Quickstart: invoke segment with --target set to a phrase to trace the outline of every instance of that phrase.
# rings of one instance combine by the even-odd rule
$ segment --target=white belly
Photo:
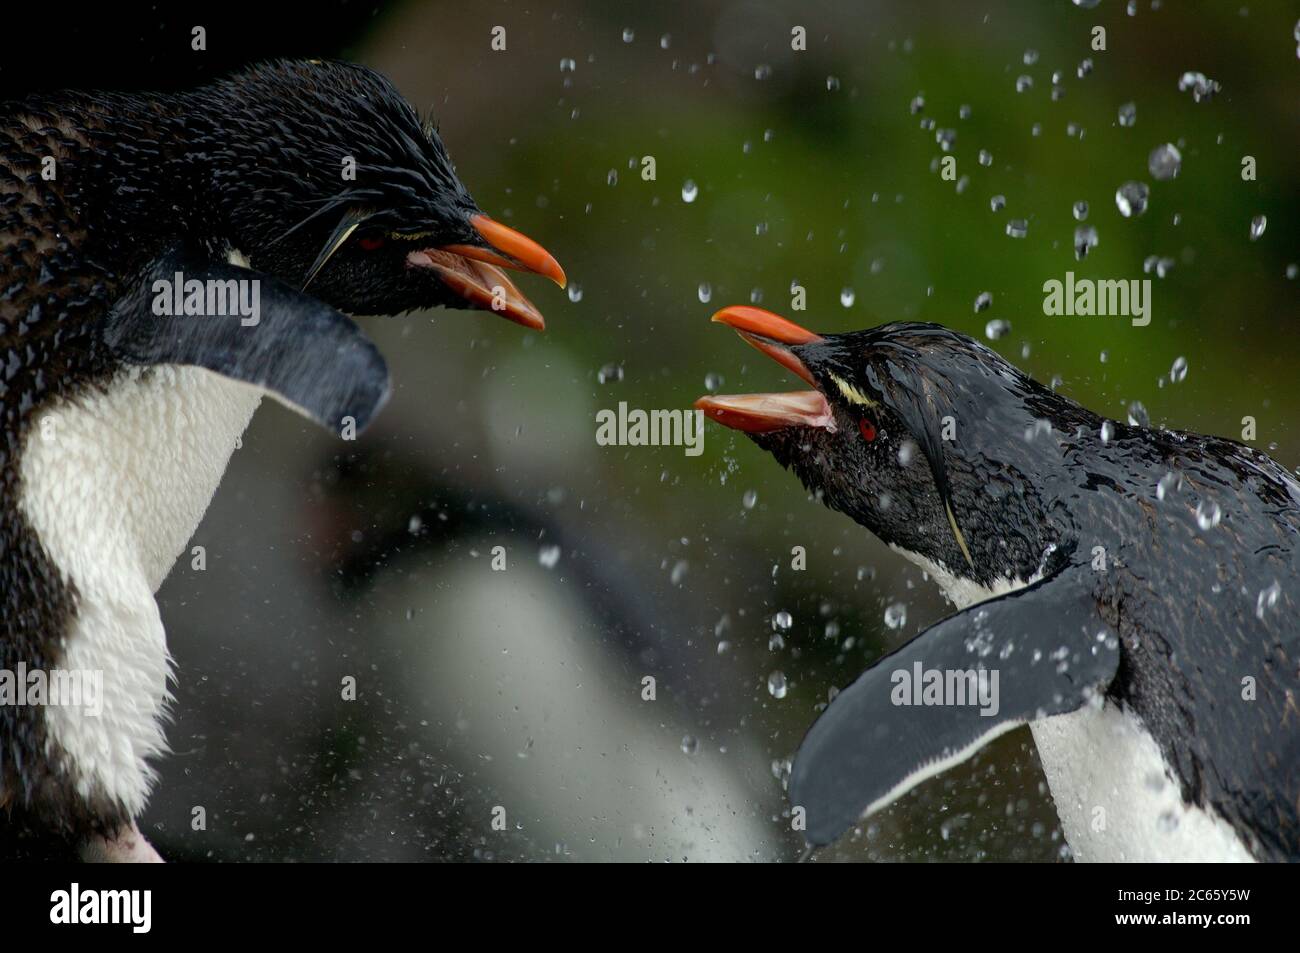
[[[239,438],[260,401],[261,391],[195,367],[166,366],[124,370],[104,389],[39,410],[22,457],[22,509],[50,557],[79,593],[77,622],[64,647],[63,668],[84,673],[102,673],[104,710],[98,718],[70,705],[46,708],[49,736],[69,755],[79,791],[113,797],[134,816],[142,809],[153,776],[147,760],[165,749],[161,721],[169,694],[170,659],[153,594],[188,541],[210,501]]]
[[[1064,833],[1077,862],[1250,862],[1254,861],[1230,825],[1211,812],[1186,804],[1155,741],[1135,717],[1108,703],[1100,709],[1090,707],[1030,724]]]

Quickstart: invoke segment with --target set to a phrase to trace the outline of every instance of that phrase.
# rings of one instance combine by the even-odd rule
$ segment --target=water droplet
[[[1148,167],[1151,174],[1156,180],[1163,181],[1175,178],[1180,170],[1181,164],[1181,154],[1177,147],[1170,143],[1166,143],[1157,147],[1149,154]]]
[[[1038,52],[1034,49],[1030,48],[1025,51],[1022,58],[1024,65],[1031,66],[1035,64],[1038,60]]]
[[[610,169],[607,175],[607,185],[614,186],[618,184],[618,173],[616,169]]]
[[[901,628],[906,624],[907,616],[907,609],[906,605],[900,602],[896,602],[889,605],[885,610],[884,619],[885,623],[889,629],[896,630]]]
[[[604,384],[623,380],[624,372],[622,366],[611,362],[602,366],[598,372],[598,383]]]
[[[962,104],[959,108],[958,115],[962,120],[969,119],[972,114],[972,107],[968,104]]]
[[[1108,351],[1102,350],[1099,356],[1099,361],[1104,364],[1108,362],[1109,356]]]
[[[1271,585],[1260,592],[1257,598],[1256,615],[1261,620],[1264,618],[1265,610],[1272,608],[1276,605],[1281,592],[1280,584],[1275,580]]]
[[[697,290],[698,298],[701,303],[707,303],[711,300],[712,292],[711,285],[707,282],[701,282]]]
[[[999,194],[994,196],[990,200],[990,207],[993,212],[997,212],[1003,209],[1006,204],[1005,196]]]
[[[769,638],[768,647],[770,652],[778,652],[785,648],[785,638],[779,633],[773,633]]]
[[[704,384],[707,391],[711,393],[715,392],[725,383],[724,378],[720,374],[713,372],[706,373]]]
[[[567,293],[570,301],[576,303],[581,301],[583,297],[583,291],[582,286],[576,283],[570,283],[567,289]]]
[[[772,71],[770,65],[764,64],[759,64],[754,71],[754,78],[760,81],[767,80],[770,76]]]
[[[1165,278],[1175,265],[1175,259],[1168,257],[1163,257],[1156,255],[1152,255],[1145,258],[1143,264],[1143,272],[1148,274],[1154,272],[1158,278]]]
[[[1180,489],[1182,484],[1182,480],[1180,475],[1174,472],[1167,472],[1160,479],[1157,484],[1156,493],[1158,500],[1163,501],[1170,492]]]
[[[1134,401],[1129,404],[1127,411],[1127,421],[1130,426],[1150,427],[1150,422],[1149,413],[1143,404],[1139,401]]]
[[[772,625],[773,629],[781,631],[789,631],[792,626],[793,622],[791,614],[788,611],[782,610],[776,613],[772,618]]]
[[[1208,78],[1202,73],[1194,71],[1188,71],[1183,73],[1179,80],[1178,85],[1179,90],[1184,92],[1191,91],[1195,102],[1199,102],[1209,99],[1221,90],[1221,85],[1217,82]]]
[[[1128,102],[1121,105],[1118,110],[1118,122],[1121,127],[1132,127],[1136,124],[1137,112],[1135,103]]]
[[[988,167],[992,165],[993,159],[991,153],[986,150],[980,150],[978,154],[978,161],[981,166]]]
[[[918,448],[915,442],[911,440],[904,440],[900,445],[897,454],[897,458],[900,465],[905,467],[909,466],[915,457]]]
[[[562,58],[560,61],[560,72],[574,72],[576,69],[576,61],[571,58]]]
[[[1017,239],[1026,237],[1028,229],[1028,224],[1026,219],[1011,219],[1006,226],[1006,235]]]
[[[768,675],[767,682],[767,689],[770,695],[778,700],[786,697],[788,693],[788,683],[785,674],[779,670],[775,670]]]
[[[423,530],[423,521],[419,514],[411,516],[408,522],[408,533],[412,535],[417,535]]]
[[[1074,5],[1082,9],[1092,9],[1098,6],[1101,0],[1073,0]]]
[[[681,194],[682,200],[689,204],[694,202],[698,194],[698,188],[696,184],[693,180],[687,179],[682,186]]]
[[[1161,833],[1172,833],[1179,827],[1179,820],[1176,814],[1172,811],[1164,811],[1158,815],[1157,822],[1157,830]]]
[[[698,752],[699,746],[699,740],[693,736],[688,734],[681,739],[681,751],[688,756],[693,756]]]
[[[1087,219],[1089,208],[1089,204],[1085,201],[1081,200],[1074,203],[1072,211],[1074,218],[1078,221],[1083,221]]]
[[[670,34],[663,34],[660,39],[659,44],[662,49],[669,49],[671,42],[671,38]]]
[[[751,489],[745,491],[742,497],[742,507],[747,510],[752,510],[757,503],[757,492]]]
[[[628,27],[623,29],[622,34],[623,43],[629,43],[633,42],[635,35],[632,28]]]
[[[917,95],[909,102],[909,110],[914,115],[919,113],[924,109],[925,103],[924,97],[921,95]]]
[[[1090,225],[1081,225],[1074,230],[1074,248],[1076,260],[1083,260],[1094,246],[1099,243],[1098,233],[1095,227]]]
[[[976,313],[984,311],[992,304],[993,298],[990,292],[981,292],[974,301],[974,309]]]
[[[844,308],[852,307],[855,301],[855,290],[849,287],[844,287],[840,293],[840,303]]]
[[[1143,182],[1129,181],[1120,186],[1115,193],[1115,201],[1118,209],[1125,218],[1143,214],[1146,210],[1149,193],[1149,187]]]
[[[1181,382],[1186,378],[1188,370],[1188,364],[1185,357],[1179,356],[1173,362],[1170,373],[1170,382],[1177,383]]]
[[[1006,336],[1011,331],[1012,327],[1010,322],[1004,319],[993,319],[988,321],[985,327],[985,335],[988,340],[998,340]]]
[[[1034,421],[1032,425],[1026,428],[1024,432],[1024,440],[1027,442],[1033,442],[1040,436],[1044,436],[1050,434],[1052,430],[1051,422],[1045,419],[1039,418]]]
[[[828,91],[837,91],[840,87],[840,80],[834,76],[827,76],[826,81],[826,87]]]
[[[1103,444],[1109,443],[1109,442],[1113,437],[1114,433],[1113,424],[1109,421],[1103,421],[1100,431],[1100,438]]]
[[[1093,66],[1091,58],[1082,60],[1076,70],[1077,77],[1081,79],[1084,78],[1092,72]]]
[[[561,556],[561,548],[557,545],[549,544],[543,546],[539,549],[538,558],[539,564],[545,568],[550,569],[554,568],[557,564]]]
[[[1250,225],[1249,236],[1251,241],[1256,241],[1264,234],[1267,224],[1267,218],[1263,215],[1257,215],[1252,218]]]
[[[1218,503],[1214,501],[1201,500],[1197,505],[1196,514],[1198,526],[1203,530],[1208,530],[1218,525],[1221,521],[1222,511]]]
[[[1016,79],[1015,88],[1017,93],[1022,93],[1032,88],[1033,84],[1033,80],[1031,76],[1023,74]]]
[[[950,151],[955,141],[957,134],[955,130],[948,128],[942,128],[937,130],[935,136],[936,142],[944,152]]]

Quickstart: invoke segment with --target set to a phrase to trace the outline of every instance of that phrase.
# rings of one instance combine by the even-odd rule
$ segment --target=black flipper
[[[1087,566],[1070,566],[1054,576],[1025,589],[973,606],[933,625],[906,646],[880,660],[833,700],[805,737],[796,756],[789,785],[790,803],[806,810],[806,838],[814,845],[828,844],[859,819],[887,805],[920,782],[968,758],[996,736],[1030,720],[1076,710],[1114,678],[1120,658],[1118,638],[1099,613],[1094,576]],[[895,705],[894,694],[911,688],[917,662],[923,670],[983,672],[998,710],[984,716],[977,697],[970,705]]]
[[[360,434],[387,400],[390,392],[387,364],[375,345],[349,317],[271,276],[212,259],[204,254],[177,247],[155,260],[132,290],[117,301],[105,320],[104,342],[121,361],[142,365],[175,364],[199,366],[235,380],[262,387],[337,435],[349,416]],[[179,272],[186,281],[259,281],[257,323],[239,314],[155,314],[157,296],[167,293]],[[228,305],[224,310],[236,312],[240,309]]]

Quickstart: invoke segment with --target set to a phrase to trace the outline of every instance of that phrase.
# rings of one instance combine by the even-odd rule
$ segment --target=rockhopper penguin
[[[789,784],[791,804],[805,808],[809,842],[825,845],[858,821],[1017,725],[1029,724],[1075,860],[1300,860],[1300,627],[1295,623],[1300,564],[1300,483],[1264,453],[1221,438],[1110,421],[1036,383],[982,344],[936,324],[898,323],[852,333],[819,335],[755,307],[731,307],[714,316],[812,386],[800,393],[702,397],[696,404],[718,422],[745,432],[829,507],[844,513],[930,573],[959,610],[874,665],[833,699],[800,745]],[[991,705],[974,696],[992,685]]]
[[[358,65],[312,61],[265,64],[192,92],[168,95],[62,92],[0,105],[0,401],[0,673],[10,673],[8,699],[0,677],[0,823],[52,833],[92,857],[157,858],[135,826],[153,779],[150,761],[163,751],[170,661],[154,593],[196,527],[262,394],[269,393],[335,432],[364,429],[390,393],[385,361],[347,313],[377,315],[438,306],[492,310],[533,329],[543,327],[541,315],[500,269],[513,268],[545,275],[564,286],[564,271],[540,246],[482,213],[458,178],[439,136],[380,74]],[[12,672],[102,674],[99,713],[74,704],[15,704]]]

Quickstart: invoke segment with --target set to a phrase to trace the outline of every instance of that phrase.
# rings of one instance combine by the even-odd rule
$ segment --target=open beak
[[[709,394],[697,400],[695,406],[719,423],[747,433],[763,433],[794,427],[811,427],[834,431],[836,427],[831,407],[819,389],[793,392],[726,396]],[[816,381],[806,365],[789,347],[820,342],[822,337],[770,312],[751,306],[732,306],[717,312],[711,320],[733,327],[746,342],[816,387]]]
[[[537,243],[518,232],[482,214],[475,214],[469,221],[488,247],[458,244],[411,252],[407,260],[412,266],[433,268],[450,289],[463,297],[473,306],[499,313],[508,319],[535,330],[544,330],[544,319],[538,310],[507,277],[501,269],[507,268],[539,274],[549,278],[562,288],[568,283],[565,273],[556,260]]]

